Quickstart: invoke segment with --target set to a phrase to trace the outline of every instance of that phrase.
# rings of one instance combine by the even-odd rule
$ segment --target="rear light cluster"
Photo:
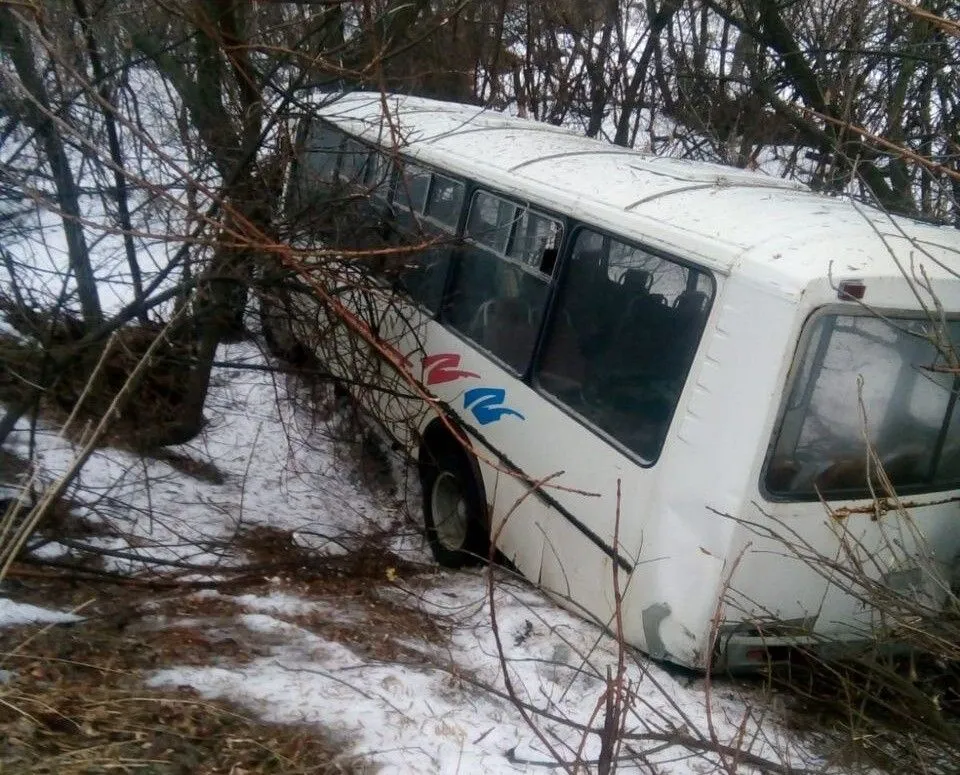
[[[853,300],[861,300],[865,297],[866,287],[862,281],[856,280],[847,280],[841,282],[838,286],[837,293],[840,300],[848,301]]]

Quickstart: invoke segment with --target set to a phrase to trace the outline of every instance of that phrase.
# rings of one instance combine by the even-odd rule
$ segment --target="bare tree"
[[[53,101],[43,77],[36,68],[36,58],[38,54],[43,58],[51,53],[35,48],[24,28],[24,20],[5,5],[0,5],[0,43],[10,59],[17,77],[15,82],[7,81],[7,87],[18,103],[16,113],[18,120],[24,121],[39,138],[56,192],[55,206],[61,217],[70,266],[77,286],[77,292],[85,323],[91,327],[102,320],[101,306],[86,239],[81,223],[83,218],[75,176],[62,133],[62,115],[58,115],[52,106]]]

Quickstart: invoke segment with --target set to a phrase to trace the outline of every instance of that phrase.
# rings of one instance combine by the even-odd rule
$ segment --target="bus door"
[[[428,341],[438,327],[432,323],[439,309],[449,267],[455,248],[457,229],[465,193],[465,184],[461,181],[406,161],[395,184],[387,218],[390,245],[398,247],[397,253],[384,257],[381,266],[382,285],[378,286],[376,335],[404,361],[411,374],[419,376],[419,368],[431,346]],[[376,392],[375,412],[401,444],[411,448],[425,410],[422,401],[415,398],[407,379],[392,366],[379,359],[376,382],[382,389]]]

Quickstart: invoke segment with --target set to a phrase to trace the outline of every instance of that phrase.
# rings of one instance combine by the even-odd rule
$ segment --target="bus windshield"
[[[770,496],[802,501],[822,497],[876,497],[890,495],[884,474],[898,493],[943,490],[960,486],[960,421],[956,407],[958,376],[945,357],[951,342],[960,342],[960,321],[938,325],[926,319],[883,318],[864,314],[823,314],[808,323],[809,331],[767,465],[764,482]],[[882,462],[882,474],[875,461]]]

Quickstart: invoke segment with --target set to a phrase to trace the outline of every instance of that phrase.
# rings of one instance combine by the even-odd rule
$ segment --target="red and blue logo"
[[[524,415],[515,409],[507,405],[505,387],[476,387],[465,391],[463,397],[463,407],[472,413],[479,425],[487,425],[498,421],[507,416],[513,416],[525,421]],[[459,353],[438,353],[423,357],[422,362],[425,384],[429,386],[448,383],[461,379],[480,379],[480,374],[460,369],[461,357]]]

